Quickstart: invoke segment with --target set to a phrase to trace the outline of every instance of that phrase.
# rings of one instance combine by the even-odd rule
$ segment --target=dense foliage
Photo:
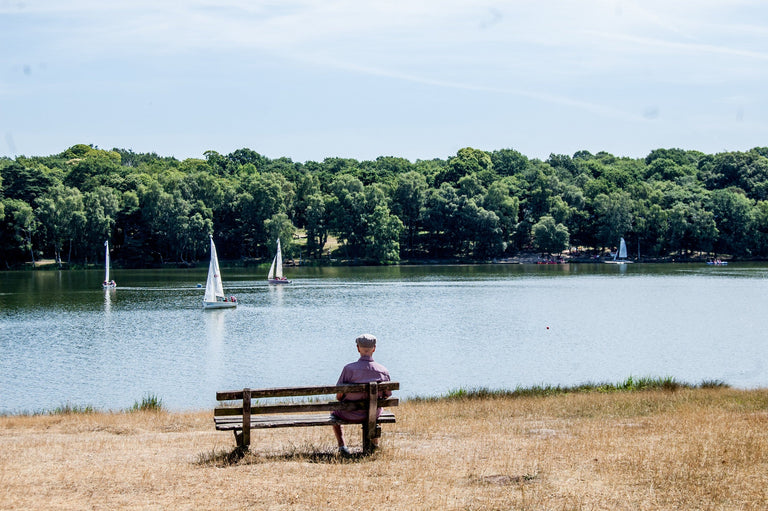
[[[329,235],[340,241],[334,257],[364,262],[391,263],[402,259],[447,258],[478,260],[507,257],[526,250],[554,254],[573,246],[598,250],[614,247],[622,236],[648,258],[704,252],[760,259],[768,255],[768,147],[712,155],[677,149],[657,149],[641,160],[580,151],[572,156],[552,154],[546,161],[531,159],[510,148],[488,152],[466,147],[447,159],[409,161],[398,157],[380,157],[373,161],[336,158],[298,163],[287,158],[271,159],[245,147],[225,156],[209,150],[202,159],[178,159],[117,149],[109,151],[78,144],[55,156],[0,158],[0,263],[4,269],[44,257],[75,264],[100,262],[104,241],[109,239],[116,265],[145,266],[167,262],[193,262],[207,258],[209,233],[215,235],[221,259],[268,259],[279,235],[286,256],[316,259],[328,256]]]

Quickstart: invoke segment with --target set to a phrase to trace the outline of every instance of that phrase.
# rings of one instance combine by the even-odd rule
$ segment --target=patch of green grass
[[[129,410],[130,412],[145,411],[164,411],[162,400],[159,396],[152,394],[148,394],[143,397],[141,402],[135,402],[133,406]]]
[[[79,405],[67,403],[57,407],[53,410],[47,413],[53,415],[76,414],[86,414],[93,413],[97,412],[97,409],[91,405]]]
[[[728,384],[718,380],[705,380],[700,385],[695,385],[678,381],[672,377],[645,377],[637,378],[630,376],[624,381],[617,383],[585,383],[573,386],[544,386],[518,387],[513,390],[506,389],[470,388],[461,388],[449,391],[446,395],[434,397],[421,397],[409,398],[415,401],[428,401],[470,399],[540,397],[573,393],[602,392],[606,393],[615,392],[658,390],[675,391],[681,389],[706,388],[729,388]]]
[[[700,388],[728,388],[731,386],[726,383],[720,380],[703,380],[699,385]]]

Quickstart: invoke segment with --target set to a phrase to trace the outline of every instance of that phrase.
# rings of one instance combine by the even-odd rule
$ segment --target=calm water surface
[[[206,270],[161,270],[113,271],[117,290],[101,290],[102,271],[3,272],[0,276],[0,414],[44,410],[67,404],[110,409],[126,409],[149,394],[159,396],[168,408],[175,410],[212,408],[216,389],[334,383],[344,363],[357,359],[353,340],[358,333],[373,332],[380,340],[375,358],[389,368],[394,379],[401,381],[401,397],[441,394],[460,387],[512,388],[539,384],[572,385],[588,382],[619,382],[630,376],[672,376],[681,381],[721,380],[741,388],[768,387],[768,305],[768,265],[596,265],[504,265],[365,268],[288,268],[293,284],[284,287],[268,286],[262,271],[224,268],[225,292],[236,295],[240,303],[235,310],[203,311],[201,305]]]

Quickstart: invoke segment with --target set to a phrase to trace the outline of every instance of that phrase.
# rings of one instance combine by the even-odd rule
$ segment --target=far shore
[[[160,410],[101,412],[71,410],[60,413],[0,416],[0,509],[454,509],[725,509],[760,510],[768,507],[768,389],[739,390],[717,385],[691,388],[670,385],[650,390],[535,393],[460,393],[444,398],[407,400],[394,409],[398,423],[383,426],[382,449],[371,456],[338,457],[330,428],[320,427],[255,431],[251,451],[242,458],[231,457],[235,441],[230,433],[214,431],[212,410],[173,413]],[[360,431],[358,426],[345,426],[352,451],[360,453]]]
[[[482,260],[455,258],[432,258],[404,259],[391,266],[419,266],[465,264],[471,265],[490,264],[601,264],[611,259],[605,255],[596,257],[587,255],[565,253],[554,255],[541,254],[528,252],[507,257]],[[714,259],[711,255],[702,253],[690,256],[638,257],[628,259],[631,263],[660,264],[680,263],[685,264],[703,264]],[[285,267],[310,266],[379,266],[379,264],[360,260],[350,260],[334,257],[299,261],[290,258],[283,262]],[[33,263],[29,261],[20,266],[5,270],[38,270],[42,271],[64,269],[103,269],[103,263],[96,263],[85,265],[71,265],[62,261],[61,266],[53,259],[42,259]],[[171,261],[139,268],[121,266],[118,259],[113,264],[112,269],[186,269],[195,268],[202,269],[208,267],[208,261],[204,260],[193,262]],[[240,259],[238,260],[220,260],[221,267],[268,267],[270,261],[266,259]],[[763,258],[739,259],[726,256],[717,258],[727,263],[750,262],[767,262]]]

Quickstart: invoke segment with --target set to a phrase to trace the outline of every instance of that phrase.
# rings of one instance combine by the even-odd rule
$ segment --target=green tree
[[[501,243],[504,251],[511,242],[517,230],[520,205],[519,198],[510,195],[509,187],[505,181],[496,181],[488,189],[482,202],[484,209],[495,214],[498,219],[498,226],[501,230]]]
[[[425,177],[417,172],[412,171],[407,173],[398,175],[395,187],[392,194],[392,212],[403,222],[407,236],[407,247],[409,251],[413,250],[415,238],[420,228],[422,209],[424,205],[426,192],[428,188],[427,181]]]
[[[70,168],[64,180],[64,185],[84,191],[89,191],[100,185],[104,185],[114,188],[121,188],[123,180],[123,170],[120,165],[120,154],[114,151],[104,151],[96,149],[89,149],[86,153],[74,158],[69,161]]]
[[[510,149],[503,149],[491,152],[491,161],[493,165],[493,169],[501,176],[512,176],[523,172],[528,164],[528,158],[516,150]]]
[[[341,174],[335,178],[331,186],[330,195],[326,204],[328,215],[328,226],[330,231],[334,233],[343,244],[347,257],[356,257],[362,255],[365,242],[365,226],[363,221],[366,211],[366,198],[363,184],[359,179],[347,174]]]
[[[458,233],[458,224],[457,215],[459,208],[459,199],[454,187],[445,182],[440,185],[439,189],[429,189],[425,200],[424,215],[424,225],[429,233],[426,249],[433,255],[448,255],[459,251],[461,239]]]
[[[752,248],[753,254],[760,257],[764,257],[768,256],[768,201],[758,201],[751,213],[750,224],[748,232],[755,233],[752,238],[754,246]]]
[[[307,241],[307,245],[308,257],[320,257],[327,241],[328,231],[328,221],[326,213],[326,208],[324,196],[318,192],[305,198],[305,209],[304,213]]]
[[[743,234],[749,231],[752,215],[753,201],[748,198],[739,189],[729,189],[727,190],[714,190],[711,195],[711,205],[709,209],[713,215],[718,234],[714,248],[717,253],[726,253],[741,256],[749,255],[752,247],[751,237],[747,237]]]
[[[0,169],[0,178],[2,178],[4,198],[18,199],[32,205],[37,198],[46,194],[51,188],[60,183],[55,178],[55,174],[47,170],[42,166],[25,166],[18,162],[14,162]]]
[[[238,236],[247,252],[259,254],[264,256],[268,255],[267,244],[270,240],[266,228],[265,221],[276,215],[287,212],[293,197],[293,187],[283,176],[271,173],[248,176],[241,192],[237,197],[235,207],[240,226]]]
[[[596,220],[596,236],[602,247],[611,246],[615,246],[620,238],[631,231],[633,218],[632,213],[634,205],[631,197],[628,193],[621,191],[616,191],[609,195],[603,194],[599,194],[594,200],[593,204]]]
[[[466,249],[462,252],[472,255],[475,259],[484,259],[502,255],[506,247],[498,216],[494,213],[477,205],[474,199],[469,199],[461,195],[458,202],[457,221],[459,235]]]
[[[307,226],[307,209],[310,207],[311,197],[321,194],[320,181],[316,175],[305,172],[299,175],[295,183],[295,194],[292,218],[293,224],[300,228]]]
[[[283,213],[274,214],[270,219],[265,220],[265,226],[269,239],[268,245],[271,253],[274,254],[278,237],[281,241],[281,249],[283,254],[287,257],[294,257],[295,247],[293,242],[294,236],[296,230],[287,214]]]
[[[676,203],[668,214],[668,237],[670,245],[670,250],[676,250],[682,253],[689,253],[696,250],[711,252],[718,234],[713,213],[703,209],[700,204],[693,204]]]
[[[22,200],[7,198],[3,200],[4,218],[2,233],[4,251],[6,263],[17,260],[13,255],[13,251],[18,251],[20,260],[25,254],[29,255],[33,268],[35,267],[35,254],[33,248],[33,239],[40,225],[31,206]]]
[[[741,152],[722,153],[712,156],[702,158],[699,162],[699,177],[706,187],[711,190],[738,187],[743,190],[748,198],[759,200],[768,200],[768,159],[758,150],[753,150],[745,153]]]
[[[65,243],[69,242],[69,249],[67,259],[71,263],[71,255],[74,242],[81,239],[86,224],[83,197],[78,189],[59,185],[48,191],[47,195],[36,199],[36,205],[35,214],[47,232],[49,242],[53,245],[55,262],[61,267],[62,261],[62,251]]]
[[[120,206],[120,200],[118,192],[105,186],[100,186],[84,194],[84,207],[86,219],[84,238],[87,248],[87,253],[93,253],[95,257],[105,241],[111,238]]]
[[[636,203],[637,207],[635,216],[636,220],[636,232],[641,245],[643,254],[657,256],[662,255],[665,251],[668,244],[667,234],[668,232],[668,212],[658,204],[643,200]]]
[[[480,174],[482,181],[492,176],[493,163],[489,154],[481,150],[466,147],[458,151],[456,156],[449,159],[446,169],[437,176],[437,183],[447,182],[453,184],[457,184],[462,177],[474,174]]]
[[[209,234],[213,233],[212,211],[201,201],[190,202],[184,199],[178,189],[172,194],[165,191],[160,183],[155,182],[141,192],[141,214],[150,231],[150,243],[161,263],[168,259],[183,262],[195,261],[207,251]]]
[[[548,255],[561,252],[569,247],[569,235],[567,227],[560,223],[556,223],[554,218],[550,216],[543,216],[532,228],[533,243],[537,250]]]
[[[397,216],[392,215],[384,203],[379,203],[374,208],[372,212],[366,216],[366,223],[367,227],[366,238],[366,257],[380,263],[397,263],[400,259],[400,251],[399,238],[404,228],[403,224]]]

